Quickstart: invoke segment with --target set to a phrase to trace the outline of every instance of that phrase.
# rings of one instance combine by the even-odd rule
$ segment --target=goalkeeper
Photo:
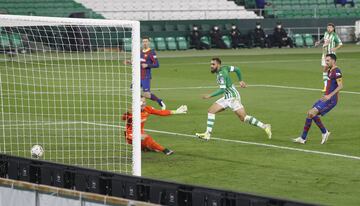
[[[141,146],[142,150],[149,150],[158,152],[162,152],[166,155],[170,155],[174,153],[172,150],[165,148],[156,142],[155,141],[150,135],[145,133],[144,128],[145,123],[148,117],[152,114],[162,116],[168,116],[174,114],[186,114],[187,112],[187,106],[185,105],[180,106],[177,110],[157,110],[150,106],[147,106],[145,97],[142,97],[141,100]],[[132,128],[132,112],[128,112],[124,114],[123,113],[122,120],[126,121],[126,130],[125,135],[127,143],[132,144],[132,135],[133,137]]]

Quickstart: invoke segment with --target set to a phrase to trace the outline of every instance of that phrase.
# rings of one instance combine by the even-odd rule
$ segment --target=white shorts
[[[325,56],[323,53],[321,60],[321,66],[324,66],[322,67],[326,66],[325,57]]]
[[[219,99],[215,102],[225,109],[229,107],[230,108],[234,111],[236,111],[243,108],[243,106],[241,102],[241,99],[234,98],[226,99],[224,98],[226,97],[223,97]]]

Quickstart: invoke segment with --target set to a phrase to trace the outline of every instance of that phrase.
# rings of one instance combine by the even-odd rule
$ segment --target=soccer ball
[[[39,158],[43,156],[44,152],[44,150],[42,146],[38,145],[34,145],[31,149],[31,156],[34,158]]]

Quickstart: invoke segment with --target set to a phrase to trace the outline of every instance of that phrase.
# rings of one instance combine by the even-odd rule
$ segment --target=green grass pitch
[[[344,90],[340,95],[338,106],[321,120],[332,133],[326,145],[320,145],[320,130],[313,123],[306,146],[292,143],[291,139],[297,137],[301,134],[307,111],[317,99],[321,98],[322,78],[320,67],[320,49],[258,49],[158,52],[160,68],[153,70],[152,91],[164,100],[170,110],[184,104],[188,105],[189,114],[166,117],[150,116],[145,127],[153,138],[161,144],[175,151],[175,155],[167,156],[160,153],[148,152],[142,154],[142,176],[160,179],[283,198],[329,205],[360,205],[360,127],[359,123],[360,107],[360,91],[359,87],[360,71],[360,46],[346,45],[338,53],[338,65],[343,72]],[[207,110],[217,98],[202,100],[200,95],[209,93],[217,89],[215,75],[210,73],[210,59],[214,56],[220,57],[225,65],[234,65],[241,68],[244,81],[248,84],[247,88],[239,90],[247,113],[272,126],[273,137],[270,141],[263,131],[250,125],[242,123],[230,110],[217,114],[213,133],[214,139],[207,142],[194,138],[195,132],[203,132],[206,126]],[[107,123],[114,122],[112,114],[119,109],[112,109],[118,97],[110,96],[112,91],[105,92],[101,91],[102,85],[110,84],[112,88],[128,87],[114,81],[106,81],[113,77],[99,71],[99,76],[84,76],[83,69],[89,68],[91,61],[83,61],[78,69],[65,67],[63,69],[72,69],[73,79],[87,78],[96,80],[89,90],[87,81],[71,82],[73,93],[90,90],[93,96],[83,96],[83,100],[90,97],[98,105],[84,105],[104,108],[97,111],[82,109],[83,104],[75,105],[75,109],[69,109],[71,105],[65,108],[58,108],[57,101],[77,99],[76,95],[64,97],[56,95],[48,95],[56,101],[42,102],[44,108],[55,107],[58,121],[81,120],[87,112],[101,115],[85,116],[89,121]],[[56,135],[109,136],[116,135],[117,130],[111,130],[101,126],[75,124],[67,126],[57,126],[53,132],[58,132],[65,128],[64,133]],[[73,148],[79,147],[79,152],[72,159],[92,155],[103,155],[100,148],[94,153],[79,145],[71,138],[64,141]],[[35,117],[27,113],[37,113],[32,107],[22,109],[23,119],[30,120]],[[103,165],[98,169],[110,169],[99,159],[88,159],[94,166]],[[45,75],[39,71],[26,81],[30,83],[41,81],[34,77]],[[62,85],[60,72],[50,84]],[[116,62],[104,61],[105,66],[116,67]],[[13,91],[23,88],[16,84],[8,86]],[[27,103],[31,105],[41,104],[30,98]],[[5,63],[0,61],[0,67],[3,75],[5,70]],[[15,116],[10,116],[2,120],[17,120]],[[13,127],[3,127],[7,135]],[[59,92],[61,88],[53,87],[50,92]],[[16,135],[21,136],[27,131],[22,129]],[[148,104],[158,108],[158,105],[148,100]],[[2,100],[2,103],[11,104],[11,100]],[[51,133],[51,125],[44,126]],[[114,145],[104,145],[106,150]],[[45,153],[49,155],[50,149],[46,148]],[[53,147],[61,143],[48,144]],[[69,157],[58,157],[59,161]],[[5,81],[19,81],[14,78]],[[8,107],[16,112],[21,110]],[[42,120],[47,121],[46,116],[42,116]],[[88,139],[89,144],[97,144]],[[49,134],[38,133],[44,137]],[[13,67],[22,67],[16,63]],[[81,134],[81,128],[87,131]],[[111,155],[123,155],[115,152]],[[107,103],[106,98],[112,101]]]

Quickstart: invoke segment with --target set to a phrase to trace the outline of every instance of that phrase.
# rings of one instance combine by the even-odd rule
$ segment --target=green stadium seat
[[[21,37],[21,35],[17,33],[12,33],[14,34],[10,34],[9,37],[9,38],[11,42],[11,46],[14,48],[21,48],[23,47],[23,43]]]
[[[203,43],[207,44],[207,45],[211,46],[211,42],[209,37],[208,36],[205,36],[201,37],[200,41]]]
[[[128,52],[132,50],[132,42],[131,38],[123,38],[123,50]]]
[[[227,47],[227,48],[231,48],[231,41],[229,36],[225,35],[221,37],[223,38],[222,39],[225,44]]]
[[[311,34],[304,34],[303,36],[305,43],[306,46],[308,47],[312,47],[314,44],[314,40]]]
[[[177,45],[176,41],[174,37],[166,37],[165,40],[167,45],[167,49],[170,50],[177,50]]]
[[[327,0],[317,0],[317,3],[319,5],[326,5],[328,3]],[[334,2],[335,1],[331,2],[334,3]],[[315,0],[315,1],[316,1],[316,0]]]
[[[154,38],[155,42],[156,48],[158,50],[165,50],[167,49],[165,39],[162,37],[156,37]]]
[[[188,42],[185,37],[176,37],[176,42],[177,40],[179,50],[186,50],[190,47],[189,46]]]
[[[293,39],[294,43],[296,46],[297,47],[303,47],[304,45],[304,41],[301,35],[302,34],[295,34],[294,36],[293,34]]]
[[[0,50],[5,51],[5,50],[9,50],[11,47],[10,39],[7,34],[0,34]]]
[[[154,41],[153,38],[149,37],[150,44],[150,48],[155,49],[156,49],[156,46]]]

